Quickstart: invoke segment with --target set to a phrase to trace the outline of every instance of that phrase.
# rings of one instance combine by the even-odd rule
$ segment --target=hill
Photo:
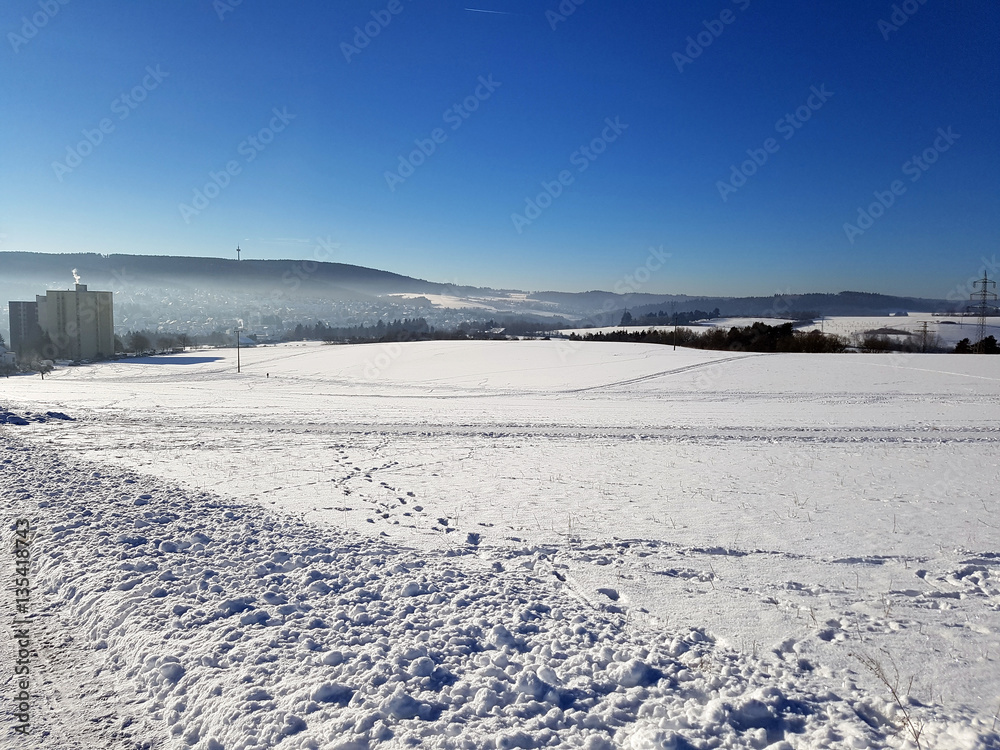
[[[31,298],[49,288],[71,288],[76,279],[92,288],[116,292],[116,325],[127,328],[163,328],[176,331],[205,332],[240,324],[280,329],[286,323],[323,321],[331,325],[351,325],[417,316],[438,327],[453,326],[468,320],[517,318],[537,321],[563,319],[581,326],[617,325],[625,308],[636,318],[651,315],[717,310],[724,316],[802,317],[816,315],[885,315],[899,311],[949,312],[956,304],[945,301],[856,292],[833,294],[794,294],[743,298],[640,293],[626,294],[597,290],[577,292],[503,290],[445,284],[361,266],[308,260],[254,260],[125,254],[0,252],[0,302]],[[1,304],[0,331],[7,330],[7,305]]]
[[[237,260],[217,258],[84,253],[58,254],[11,252],[0,255],[0,265],[5,277],[38,280],[54,283],[72,283],[74,268],[83,282],[101,288],[157,285],[196,288],[230,288],[267,292],[279,288],[284,292],[337,297],[348,296],[375,296],[394,293],[441,293],[446,286],[389,272],[354,265],[304,260]]]

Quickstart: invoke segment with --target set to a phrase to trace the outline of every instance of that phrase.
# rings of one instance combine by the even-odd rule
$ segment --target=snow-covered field
[[[923,323],[927,324],[928,335],[937,338],[942,346],[953,348],[961,339],[968,338],[975,344],[978,334],[978,319],[972,317],[950,316],[945,317],[924,313],[911,313],[907,316],[877,317],[861,317],[837,316],[825,318],[820,324],[801,330],[822,330],[828,333],[837,334],[849,339],[854,335],[873,330],[888,329],[905,331],[913,341],[921,341]],[[986,319],[986,327],[984,335],[1000,337],[1000,320],[992,316]]]
[[[823,332],[842,336],[850,342],[855,335],[886,329],[903,332],[893,337],[901,341],[909,340],[915,342],[921,342],[925,323],[929,343],[939,342],[940,346],[952,349],[961,339],[968,338],[975,344],[978,334],[978,319],[959,316],[941,316],[929,313],[912,312],[905,316],[829,316],[816,321],[816,325],[799,327],[803,331],[819,330]],[[723,318],[709,321],[710,325],[724,327],[751,325],[757,318]],[[986,319],[985,335],[1000,337],[1000,320],[994,317]],[[788,320],[759,319],[771,325],[780,325]]]
[[[842,336],[851,344],[854,336],[868,332],[888,329],[900,332],[891,336],[900,341],[922,342],[924,322],[927,326],[928,345],[936,344],[951,349],[965,337],[976,343],[978,334],[978,319],[958,316],[943,317],[929,313],[911,313],[906,316],[832,316],[818,319],[814,325],[798,326],[798,330],[806,332],[814,330]],[[701,321],[685,326],[694,329],[704,326],[724,328],[745,327],[759,321],[772,326],[779,326],[792,321],[783,318],[749,317],[728,317]],[[582,336],[598,333],[611,333],[620,331],[635,332],[650,330],[672,330],[671,326],[612,326],[586,329],[564,329],[556,332],[562,335],[576,334]],[[985,336],[992,335],[1000,339],[1000,318],[986,318]]]
[[[32,726],[56,747],[164,746],[212,749],[366,747],[916,747],[906,719],[923,726],[922,748],[1000,748],[994,720],[1000,704],[1000,377],[995,358],[955,355],[760,355],[555,340],[343,346],[287,345],[241,351],[243,373],[235,372],[235,351],[213,351],[60,370],[46,377],[0,379],[0,405],[28,424],[1,426],[5,549],[13,549],[16,517],[34,524]],[[881,664],[900,702],[862,661]],[[13,590],[4,587],[4,611],[13,613]],[[8,667],[3,695],[17,692]],[[5,743],[15,722],[8,702]],[[40,417],[51,410],[74,419]]]

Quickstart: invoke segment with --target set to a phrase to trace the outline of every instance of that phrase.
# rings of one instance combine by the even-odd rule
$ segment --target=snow
[[[565,314],[560,312],[556,303],[531,298],[528,293],[509,292],[493,295],[459,296],[451,294],[437,294],[397,293],[384,295],[385,297],[405,300],[424,299],[434,308],[457,310],[469,309],[489,313],[511,313],[528,314],[545,317],[560,317]]]
[[[996,533],[1000,380],[992,358],[963,355],[750,355],[614,343],[514,341],[258,347],[241,353],[243,373],[235,373],[235,351],[79,367],[1,381],[3,424],[3,502],[36,525],[33,611],[39,649],[34,726],[59,748],[105,747],[120,739],[194,748],[459,747],[915,747],[900,728],[904,708],[924,724],[923,748],[1000,748],[992,723],[999,699],[1000,553]],[[901,706],[858,658],[872,657],[899,678]]]
[[[808,327],[802,330],[821,329],[826,332],[841,335],[849,339],[852,335],[885,328],[908,332],[910,341],[919,341],[922,335],[923,323],[927,323],[928,334],[939,339],[942,346],[953,348],[961,340],[968,337],[974,344],[978,335],[978,318],[959,316],[942,316],[929,313],[910,313],[906,316],[876,317],[832,317],[823,319],[821,326]],[[1000,336],[1000,320],[994,317],[986,319],[985,335]]]
[[[892,335],[899,340],[920,341],[925,322],[929,337],[936,337],[942,346],[952,349],[961,339],[968,338],[975,344],[978,334],[978,318],[959,316],[946,316],[930,313],[911,312],[904,316],[831,316],[818,319],[814,325],[801,326],[797,329],[806,332],[814,330],[842,336],[850,342],[855,335],[885,329],[906,332],[900,335]],[[722,318],[707,322],[711,325],[724,328],[748,326],[759,320],[770,325],[779,325],[789,320],[761,318]],[[985,335],[1000,336],[1000,321],[994,317],[986,319]]]
[[[701,324],[728,329],[734,327],[740,328],[750,326],[757,321],[768,325],[777,327],[794,321],[787,318],[761,317],[723,317],[700,321]]]
[[[728,329],[734,327],[748,327],[757,321],[774,327],[792,322],[801,332],[818,331],[842,336],[851,344],[855,335],[886,329],[902,332],[890,336],[900,341],[920,342],[923,332],[923,323],[927,324],[928,341],[932,344],[936,340],[944,347],[951,349],[962,339],[969,338],[974,344],[978,335],[978,318],[958,316],[945,316],[929,313],[910,313],[906,316],[831,316],[818,318],[812,325],[800,325],[788,319],[763,317],[729,317],[698,321],[681,327],[696,328],[707,326]],[[632,325],[581,329],[564,329],[556,332],[561,335],[575,334],[582,336],[599,333],[640,332],[649,330],[670,331],[673,326],[636,326]],[[985,335],[991,335],[1000,338],[1000,321],[994,317],[986,319]]]
[[[723,318],[704,319],[681,324],[677,327],[695,329],[703,327],[719,327],[727,329],[734,327],[744,327],[749,326],[756,322],[760,322],[773,326],[779,326],[793,321],[787,319],[762,317],[756,318],[750,317],[746,318],[729,317]],[[599,333],[604,334],[619,332],[640,332],[652,330],[657,331],[672,331],[675,327],[671,324],[664,325],[641,325],[609,326],[578,329],[563,329],[557,332],[564,335],[576,334],[582,336]]]
[[[927,323],[928,342],[933,345],[936,340],[943,347],[951,349],[961,340],[967,338],[975,344],[978,334],[978,318],[958,316],[943,316],[930,313],[910,313],[906,316],[832,316],[819,318],[812,325],[800,325],[788,319],[761,317],[730,317],[699,321],[681,326],[695,329],[706,326],[728,329],[734,327],[747,327],[758,321],[774,327],[791,322],[802,332],[817,331],[839,335],[851,343],[855,335],[886,329],[902,332],[890,336],[900,341],[919,342],[923,333],[923,324]],[[600,333],[605,334],[619,332],[640,332],[650,330],[671,331],[673,326],[612,326],[584,329],[565,329],[555,332],[561,335],[575,334],[581,336]],[[986,319],[985,335],[1000,338],[1000,323],[996,317]]]

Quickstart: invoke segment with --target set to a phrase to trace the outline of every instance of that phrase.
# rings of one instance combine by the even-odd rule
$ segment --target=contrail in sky
[[[512,13],[492,10],[471,8],[464,8],[465,11],[486,13],[495,14],[512,15]]]

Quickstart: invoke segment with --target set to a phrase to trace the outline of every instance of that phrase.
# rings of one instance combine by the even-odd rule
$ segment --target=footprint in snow
[[[601,594],[607,597],[612,601],[617,601],[621,598],[619,592],[614,589],[610,588],[600,588],[596,590]]]

